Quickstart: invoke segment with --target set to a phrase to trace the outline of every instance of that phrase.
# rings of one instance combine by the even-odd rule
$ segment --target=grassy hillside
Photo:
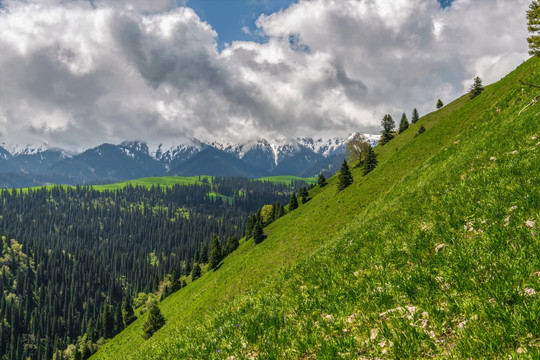
[[[386,145],[377,149],[379,166],[366,177],[361,177],[361,169],[353,169],[355,183],[336,195],[336,179],[332,178],[326,187],[312,190],[313,200],[265,228],[268,238],[257,246],[251,240],[242,242],[240,248],[227,258],[218,270],[211,272],[164,300],[160,307],[168,322],[149,341],[141,337],[145,315],[103,346],[93,359],[115,359],[120,353],[124,359],[226,359],[230,358],[299,359],[417,358],[421,357],[464,358],[540,356],[540,243],[538,234],[540,221],[540,106],[534,105],[517,115],[539,91],[519,85],[519,80],[540,84],[540,59],[531,59],[498,83],[488,86],[480,96],[472,100],[465,96],[422,119]],[[427,128],[423,134],[415,137],[420,124]]]

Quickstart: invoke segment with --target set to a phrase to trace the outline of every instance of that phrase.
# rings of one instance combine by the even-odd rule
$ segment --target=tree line
[[[0,360],[59,358],[70,344],[79,344],[73,355],[81,356],[95,351],[92,345],[117,333],[134,319],[129,309],[136,294],[154,292],[167,281],[166,295],[180,287],[182,283],[170,281],[171,273],[178,279],[186,273],[185,264],[190,262],[202,247],[212,245],[215,238],[226,239],[220,254],[210,254],[214,262],[232,250],[244,232],[247,217],[266,203],[286,203],[292,191],[288,186],[239,178],[214,178],[211,182],[197,185],[147,188],[139,186],[129,186],[116,191],[98,191],[88,186],[42,188],[22,190],[12,189],[0,191],[0,234],[4,234],[2,256],[0,260],[0,281],[3,291],[0,295]],[[79,341],[82,335],[88,341]]]

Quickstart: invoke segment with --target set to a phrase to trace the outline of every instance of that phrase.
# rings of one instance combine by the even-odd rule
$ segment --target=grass
[[[309,193],[314,198],[266,228],[267,239],[258,246],[244,239],[239,249],[227,258],[217,271],[211,271],[163,301],[159,306],[167,319],[167,324],[146,342],[141,336],[146,314],[103,346],[93,359],[116,358],[119,353],[126,359],[195,359],[260,358],[265,359],[452,358],[477,358],[540,357],[540,245],[540,183],[538,179],[540,140],[540,108],[536,104],[517,116],[536,94],[534,90],[520,85],[519,80],[540,84],[540,59],[531,59],[498,83],[488,86],[482,94],[471,101],[465,96],[422,119],[383,147],[377,147],[379,166],[366,177],[361,177],[361,169],[353,169],[354,184],[338,194],[335,176],[323,189],[317,187]],[[427,129],[422,135],[414,136],[421,125]]]
[[[285,184],[291,186],[294,180],[295,181],[303,181],[309,184],[316,184],[317,182],[317,177],[304,178],[302,177],[286,175],[282,175],[278,176],[275,176],[263,177],[256,180],[263,181],[269,181],[278,184]]]

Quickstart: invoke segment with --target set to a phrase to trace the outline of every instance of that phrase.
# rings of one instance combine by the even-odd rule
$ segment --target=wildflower
[[[534,221],[531,219],[530,219],[526,221],[525,224],[528,228],[533,228],[535,225],[535,221]]]
[[[490,160],[493,161],[497,160],[496,157],[492,157],[494,156],[490,157]]]
[[[517,350],[518,355],[519,354],[523,354],[527,352],[527,350],[521,347],[520,346]]]
[[[435,248],[435,252],[437,252],[442,249],[445,245],[446,244],[440,243],[442,244],[438,244]]]
[[[376,329],[371,329],[370,334],[370,340],[374,340],[377,336],[379,332],[379,330],[375,328]]]
[[[533,296],[536,295],[536,291],[534,289],[530,288],[526,288],[523,290],[523,294],[524,293],[529,296]]]

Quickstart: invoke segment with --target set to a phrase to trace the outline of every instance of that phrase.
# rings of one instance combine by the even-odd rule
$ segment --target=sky
[[[105,142],[119,143],[125,140],[142,140],[151,144],[180,144],[191,138],[236,143],[261,137],[283,139],[301,136],[343,136],[352,132],[379,133],[383,114],[391,114],[395,120],[417,108],[421,115],[433,111],[438,98],[447,103],[467,92],[477,74],[487,84],[497,81],[529,57],[525,14],[530,0],[371,0],[0,0],[0,143],[42,145],[72,149],[90,148]]]

